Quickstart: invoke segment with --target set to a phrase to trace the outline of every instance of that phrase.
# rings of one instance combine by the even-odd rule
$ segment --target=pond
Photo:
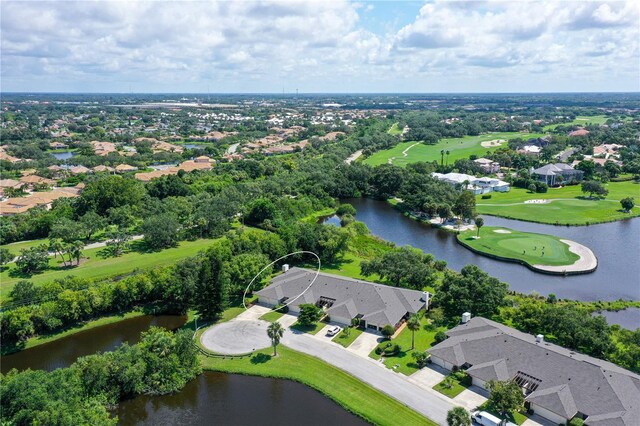
[[[640,252],[640,218],[583,227],[555,226],[484,216],[486,226],[501,226],[528,232],[550,234],[573,240],[591,248],[599,262],[597,270],[590,274],[570,276],[555,276],[536,273],[521,265],[495,260],[473,253],[457,243],[454,234],[408,218],[384,201],[363,198],[342,200],[351,204],[357,209],[356,219],[365,223],[373,234],[399,245],[410,245],[432,254],[438,259],[446,260],[450,268],[458,271],[467,264],[475,264],[490,274],[509,284],[511,289],[523,293],[537,292],[543,295],[554,293],[557,297],[590,301],[597,300],[640,299],[640,262],[638,256]]]
[[[602,315],[606,318],[609,324],[616,324],[623,328],[631,330],[635,330],[640,327],[640,308],[629,308],[619,311],[607,311],[597,312],[597,314]]]
[[[119,322],[98,327],[81,332],[41,345],[33,347],[17,353],[1,357],[0,368],[1,372],[5,373],[14,368],[21,370],[29,368],[34,369],[41,369],[49,371],[59,368],[67,367],[76,361],[79,357],[112,350],[124,342],[132,344],[138,342],[141,332],[148,330],[152,326],[158,326],[174,330],[185,324],[187,316],[177,316],[163,315],[155,316],[147,315],[128,319]]]
[[[184,144],[183,146],[187,149],[195,149],[202,150],[206,147],[205,146],[196,144]]]
[[[70,151],[65,151],[67,152],[63,152],[51,153],[52,157],[53,156],[58,160],[62,161],[67,160],[73,157],[74,157],[75,153]]]
[[[120,425],[257,425],[266,426],[287,425],[324,426],[328,424],[351,426],[368,425],[365,421],[347,411],[331,400],[314,390],[299,383],[286,380],[219,373],[206,372],[187,384],[179,393],[159,396],[142,396],[120,403],[113,413],[118,416]]]

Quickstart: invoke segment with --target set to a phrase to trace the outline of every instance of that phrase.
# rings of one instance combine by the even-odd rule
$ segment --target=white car
[[[334,336],[340,332],[342,330],[341,327],[337,326],[333,326],[329,328],[327,332],[327,336]]]

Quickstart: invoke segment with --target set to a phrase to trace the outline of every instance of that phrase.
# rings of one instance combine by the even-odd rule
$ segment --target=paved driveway
[[[446,374],[445,370],[436,365],[431,364],[424,368],[416,372],[409,376],[409,380],[423,387],[427,388],[431,388],[443,380]]]
[[[272,344],[266,332],[268,325],[266,321],[237,319],[214,326],[205,331],[201,337],[201,343],[208,349],[213,352],[221,354],[243,354],[268,347]]]
[[[357,337],[347,349],[348,350],[363,357],[368,358],[368,356],[374,349],[382,340],[382,336],[366,331],[364,331],[361,335]]]
[[[454,402],[464,407],[469,411],[473,410],[487,401],[488,392],[476,386],[471,386],[462,392],[454,398]]]
[[[285,329],[287,329],[297,321],[297,316],[290,314],[285,314],[277,320]]]

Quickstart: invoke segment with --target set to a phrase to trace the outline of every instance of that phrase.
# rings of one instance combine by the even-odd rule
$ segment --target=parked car
[[[484,411],[476,411],[471,414],[471,418],[473,423],[485,426],[501,426],[501,420],[497,417],[491,414]]]
[[[341,327],[337,326],[333,326],[328,329],[327,334],[329,336],[334,336],[340,332],[342,330]]]

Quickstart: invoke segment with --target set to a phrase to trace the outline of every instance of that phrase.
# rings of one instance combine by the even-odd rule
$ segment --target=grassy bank
[[[569,246],[561,241],[558,237],[542,234],[524,232],[498,227],[482,227],[480,233],[480,238],[476,238],[476,230],[464,231],[457,235],[457,239],[465,246],[470,247],[476,251],[489,256],[495,256],[524,262],[530,265],[547,265],[552,266],[571,265],[578,260],[579,256],[569,250]]]
[[[399,166],[405,166],[410,163],[421,161],[430,162],[434,161],[441,162],[441,150],[449,151],[451,155],[445,157],[445,161],[450,164],[459,159],[467,158],[471,155],[484,156],[488,151],[492,151],[498,148],[498,146],[486,148],[481,146],[483,142],[499,139],[507,140],[517,138],[527,138],[544,136],[539,134],[512,132],[497,132],[475,136],[467,136],[459,138],[446,138],[433,145],[427,145],[416,141],[406,142],[399,144],[393,148],[376,152],[365,160],[364,163],[374,166],[388,163],[390,159],[393,164]]]
[[[587,198],[581,191],[581,186],[577,185],[560,188],[550,188],[547,193],[530,193],[527,189],[513,188],[507,193],[492,193],[490,199],[482,199],[479,195],[476,200],[478,213],[498,216],[513,219],[549,224],[570,225],[585,225],[619,220],[632,217],[640,216],[640,206],[636,206],[630,213],[622,211],[620,203],[621,198],[630,197],[640,200],[640,184],[630,181],[625,182],[611,182],[605,185],[609,192],[607,198],[598,200]],[[529,200],[551,200],[546,204],[524,203]]]
[[[389,134],[394,135],[398,135],[402,134],[403,130],[404,129],[399,128],[399,123],[396,122],[391,126],[387,132]]]
[[[230,359],[201,357],[203,368],[207,370],[294,380],[315,389],[336,402],[349,411],[376,425],[395,425],[399,424],[414,425],[418,424],[427,425],[432,425],[436,424],[408,407],[348,374],[316,358],[279,345],[278,350],[278,357],[272,357],[272,349],[258,350],[254,356],[240,359]]]
[[[142,250],[142,242],[138,241],[131,243],[135,249],[118,257],[103,257],[104,248],[89,249],[83,252],[84,258],[79,266],[63,267],[61,260],[51,257],[49,262],[50,268],[41,273],[30,276],[25,276],[18,273],[13,263],[0,274],[0,289],[2,293],[2,300],[6,299],[10,290],[19,280],[26,279],[39,284],[72,275],[89,279],[100,279],[129,273],[139,268],[147,268],[174,263],[179,260],[196,254],[210,245],[215,240],[207,239],[200,240],[181,242],[177,247],[155,252],[150,252]]]
[[[565,123],[561,123],[548,125],[544,127],[544,131],[552,130],[559,126],[572,126],[579,125],[577,126],[595,125],[599,125],[603,124],[607,121],[608,117],[604,115],[598,115],[596,116],[577,116],[573,121]]]

